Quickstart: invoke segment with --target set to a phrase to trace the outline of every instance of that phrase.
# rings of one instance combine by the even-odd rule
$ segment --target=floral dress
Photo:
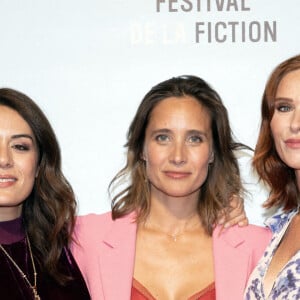
[[[270,292],[269,296],[264,294],[263,283],[265,275],[273,256],[293,217],[298,213],[298,208],[286,213],[278,213],[268,219],[265,223],[271,230],[273,233],[272,239],[263,256],[260,260],[257,266],[252,273],[248,281],[244,296],[244,299],[249,300],[263,300],[267,299],[272,300],[281,300],[285,299],[289,300],[300,299],[300,250],[288,261],[278,275]]]

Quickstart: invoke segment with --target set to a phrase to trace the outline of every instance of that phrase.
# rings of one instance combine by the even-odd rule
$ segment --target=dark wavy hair
[[[243,190],[240,177],[238,163],[233,151],[244,145],[234,142],[230,126],[227,112],[218,93],[213,89],[202,79],[195,76],[182,76],[169,79],[154,86],[145,96],[139,106],[127,133],[127,162],[124,168],[120,170],[110,183],[109,188],[111,194],[115,188],[124,183],[124,178],[130,181],[129,185],[115,196],[112,201],[112,215],[114,219],[119,218],[131,212],[136,211],[137,215],[137,223],[145,218],[149,212],[150,208],[150,194],[146,174],[144,161],[141,159],[144,143],[146,130],[154,107],[161,101],[170,97],[179,97],[190,96],[194,98],[202,105],[206,108],[211,118],[211,125],[213,138],[214,160],[210,165],[207,179],[201,188],[198,204],[198,213],[208,234],[211,234],[219,212],[223,209],[227,210],[230,206],[230,198],[233,194],[240,195]]]
[[[23,93],[9,88],[0,88],[0,105],[6,106],[16,111],[29,125],[34,135],[37,145],[39,157],[39,171],[31,193],[24,203],[22,209],[22,218],[23,224],[31,242],[35,258],[45,271],[49,275],[59,283],[63,284],[70,279],[67,275],[61,274],[58,263],[64,247],[68,246],[71,240],[71,234],[74,227],[76,207],[75,197],[72,188],[64,176],[61,169],[61,158],[60,149],[54,132],[48,120],[36,103]]]
[[[300,69],[300,54],[281,62],[272,72],[266,84],[262,99],[261,110],[261,122],[259,135],[255,150],[255,153],[253,161],[253,166],[262,180],[270,186],[270,195],[264,206],[268,208],[275,206],[281,206],[285,210],[290,210],[298,206],[299,193],[294,170],[285,164],[280,158],[277,153],[270,125],[274,113],[275,105],[275,99],[278,87],[282,79],[290,72]]]

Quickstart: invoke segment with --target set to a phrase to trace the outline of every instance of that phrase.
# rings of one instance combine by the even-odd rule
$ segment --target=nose
[[[174,143],[172,151],[170,155],[170,162],[175,165],[178,166],[179,166],[186,163],[186,151],[184,143],[180,142]]]
[[[292,120],[291,118],[291,123],[290,125],[291,131],[296,133],[300,131],[300,109],[295,109],[293,113]]]
[[[0,168],[5,169],[10,168],[13,164],[13,162],[11,154],[8,148],[9,147],[4,146],[0,146]]]

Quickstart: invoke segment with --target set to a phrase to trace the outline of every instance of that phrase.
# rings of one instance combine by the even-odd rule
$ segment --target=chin
[[[287,166],[288,167],[289,167],[295,170],[296,171],[300,171],[300,156],[299,159],[295,160],[297,159],[289,160],[291,159],[285,159],[284,162]]]
[[[175,191],[167,193],[166,194],[171,197],[178,198],[189,197],[195,193],[195,192],[188,191],[184,192],[182,190],[180,191]]]

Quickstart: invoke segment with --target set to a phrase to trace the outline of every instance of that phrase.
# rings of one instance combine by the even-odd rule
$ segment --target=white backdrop
[[[259,125],[261,95],[267,78],[272,69],[282,60],[299,53],[300,35],[300,0],[107,0],[0,0],[0,85],[17,89],[29,95],[39,104],[49,118],[57,134],[62,150],[64,172],[74,188],[79,204],[79,214],[108,211],[111,207],[106,188],[110,180],[125,162],[125,151],[123,147],[128,126],[142,97],[155,84],[170,77],[185,74],[194,74],[204,78],[219,92],[228,108],[233,130],[238,140],[254,147]],[[266,197],[267,191],[261,189],[249,171],[249,157],[240,160],[246,188],[253,193],[246,199],[247,211],[251,222],[261,224],[264,218],[260,205]]]

